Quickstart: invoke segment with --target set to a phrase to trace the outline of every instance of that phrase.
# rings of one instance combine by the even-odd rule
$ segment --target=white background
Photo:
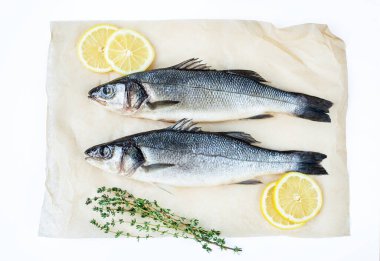
[[[282,0],[248,1],[239,0],[191,1],[98,0],[84,1],[76,0],[42,1],[0,0],[0,81],[1,144],[0,157],[1,161],[0,202],[0,260],[154,260],[198,260],[202,259],[215,260],[346,260],[379,260],[379,204],[380,162],[379,143],[380,57],[380,1],[373,0],[353,1],[320,0],[316,1],[297,0],[289,1]],[[57,239],[41,238],[37,236],[40,211],[43,198],[45,174],[45,127],[46,105],[45,83],[47,54],[49,41],[49,20],[107,20],[130,19],[194,19],[198,18],[219,19],[248,19],[268,21],[279,27],[311,22],[328,24],[333,33],[345,40],[347,47],[349,82],[349,107],[347,121],[347,140],[351,195],[351,236],[342,238],[314,239],[300,239],[280,237],[235,238],[228,241],[241,247],[245,250],[240,256],[216,250],[211,254],[206,254],[196,243],[175,239],[154,239],[138,243],[133,240],[95,239]]]

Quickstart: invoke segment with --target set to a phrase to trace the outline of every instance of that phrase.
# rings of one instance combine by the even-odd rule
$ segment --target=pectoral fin
[[[248,180],[236,183],[233,184],[246,185],[253,185],[262,184],[262,182],[258,180],[254,180],[255,179],[251,180]]]
[[[164,100],[166,101],[149,102],[147,102],[147,106],[152,110],[155,110],[161,108],[169,107],[175,105],[179,103],[179,101],[178,101]]]
[[[247,118],[248,119],[262,119],[271,118],[274,116],[270,114],[262,114],[260,115],[259,115]]]
[[[141,166],[145,171],[150,172],[158,170],[160,170],[168,168],[175,166],[174,164],[158,163],[159,164],[155,164],[145,165]]]

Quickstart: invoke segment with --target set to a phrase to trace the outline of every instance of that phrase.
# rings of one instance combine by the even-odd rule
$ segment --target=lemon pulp
[[[285,175],[279,180],[274,188],[274,206],[279,214],[286,219],[295,223],[303,223],[311,219],[318,214],[322,206],[322,193],[320,188],[314,180],[307,175],[295,172],[290,172]]]
[[[114,70],[122,74],[130,74],[132,73],[146,70],[154,60],[155,53],[153,48],[149,41],[142,35],[132,30],[128,29],[119,30],[110,36],[107,42],[105,49],[105,58],[108,63],[112,68]]]
[[[85,32],[80,39],[78,43],[78,55],[80,60],[85,67],[95,72],[108,72],[112,70],[112,68],[105,59],[104,54],[107,41],[110,36],[119,29],[115,26],[106,24],[100,24],[92,27]]]

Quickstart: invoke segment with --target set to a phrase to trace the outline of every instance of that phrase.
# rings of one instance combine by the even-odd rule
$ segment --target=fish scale
[[[248,118],[253,116],[277,111],[287,113],[294,113],[297,107],[297,98],[290,94],[285,92],[263,84],[259,84],[249,79],[237,75],[229,74],[219,71],[185,71],[169,69],[167,70],[159,70],[142,74],[130,75],[131,79],[139,80],[152,96],[152,101],[169,100],[181,100],[179,104],[165,108],[161,112],[147,109],[140,112],[140,116],[149,118],[159,114],[159,119],[168,119],[172,113],[178,117],[195,119],[196,120],[205,118],[204,111],[208,112],[208,119],[217,120],[221,120],[241,118]],[[170,120],[177,120],[174,117]]]
[[[161,131],[150,132],[141,136],[137,135],[136,137],[132,138],[138,146],[147,147],[158,149],[182,151],[188,153],[201,154],[213,156],[218,156],[245,161],[262,161],[261,157],[271,157],[274,161],[282,159],[279,156],[278,152],[256,147],[239,140],[230,138],[231,137],[205,132],[180,132],[173,130],[163,130]],[[231,148],[234,148],[234,154],[230,152]]]

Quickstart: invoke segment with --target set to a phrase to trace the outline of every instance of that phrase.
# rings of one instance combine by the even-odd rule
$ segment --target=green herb
[[[178,238],[192,239],[197,242],[208,252],[212,251],[212,246],[216,246],[222,250],[230,250],[236,253],[243,251],[238,247],[230,247],[226,245],[225,239],[220,237],[220,231],[212,230],[208,230],[200,226],[198,219],[190,219],[178,216],[171,212],[171,210],[160,207],[156,201],[150,201],[146,199],[136,198],[131,194],[124,190],[115,187],[111,188],[102,187],[97,190],[98,196],[87,199],[86,205],[93,205],[93,211],[97,212],[102,219],[102,222],[93,219],[89,222],[105,233],[112,233],[116,237],[132,237],[138,240],[145,238],[149,238],[155,235],[169,235]],[[135,233],[124,231],[119,227],[127,225],[131,226]]]

